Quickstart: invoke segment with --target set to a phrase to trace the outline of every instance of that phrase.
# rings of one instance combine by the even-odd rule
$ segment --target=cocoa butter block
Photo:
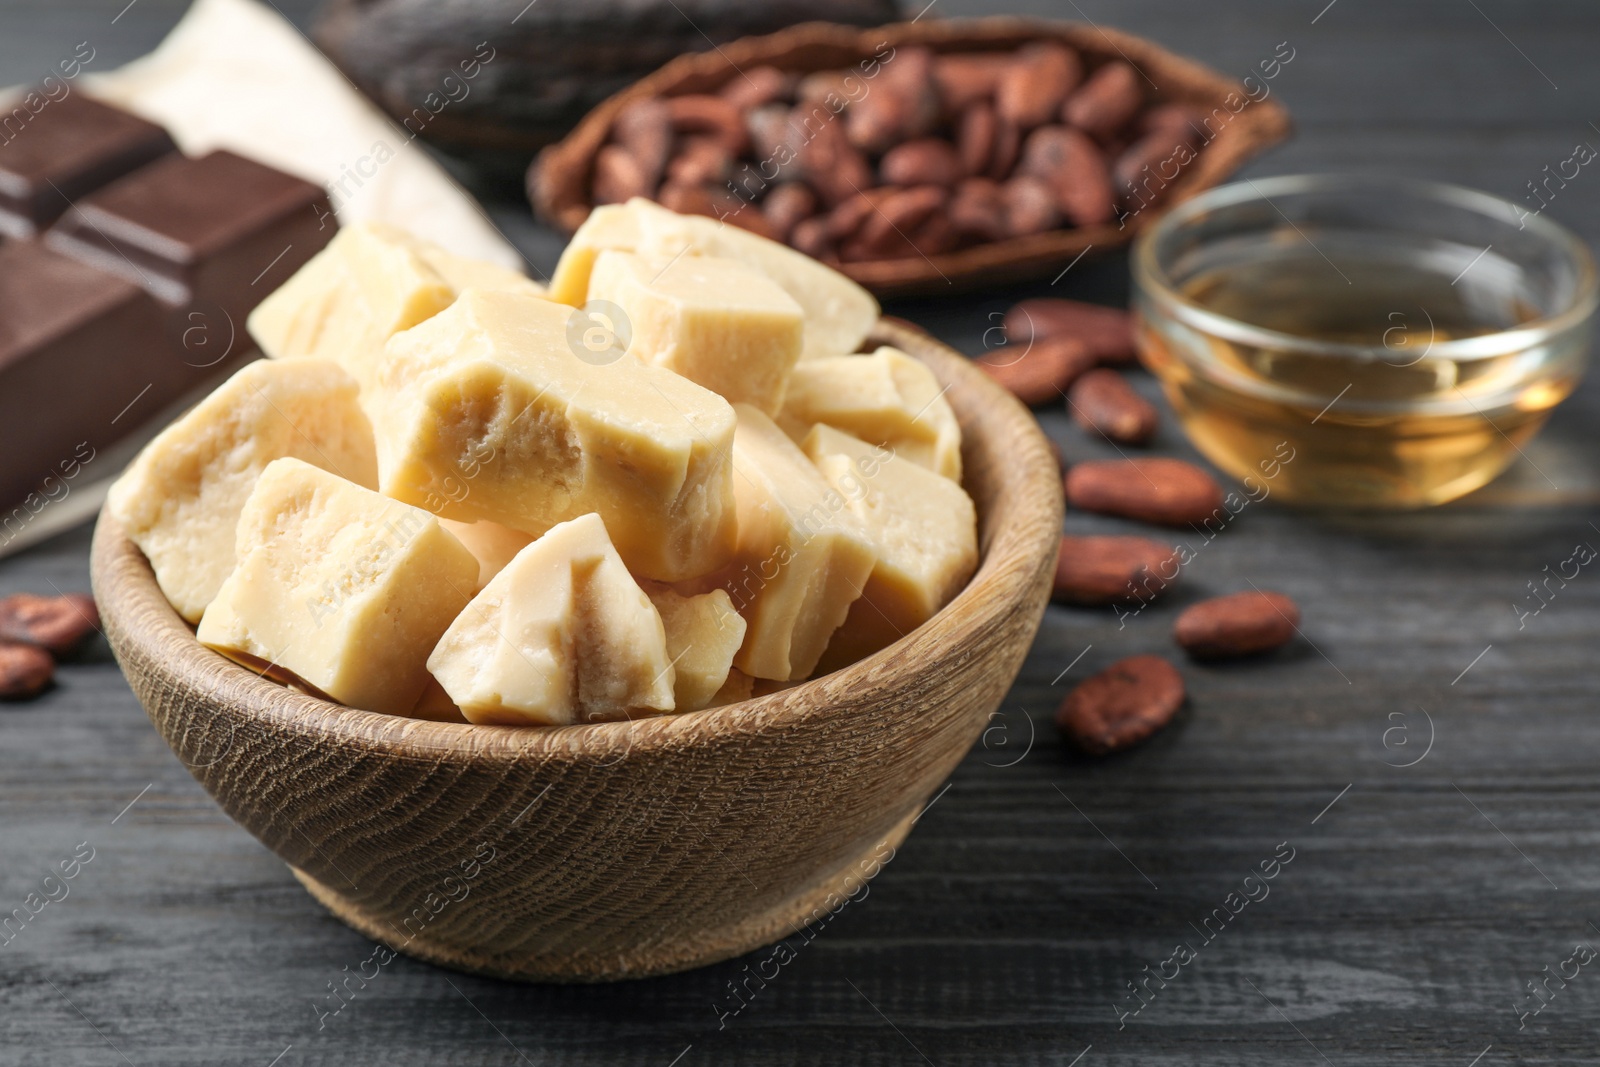
[[[175,156],[156,162],[80,200],[44,238],[52,247],[144,285],[168,303],[207,311],[219,309],[242,337],[247,314],[327,244],[337,228],[327,197],[318,186],[221,149],[199,158]]]
[[[181,360],[164,332],[162,307],[139,286],[49,250],[35,241],[0,242],[0,508],[0,543],[15,534],[13,504],[34,513],[102,449],[138,423],[139,414],[150,414],[203,378]],[[137,401],[144,409],[124,415]]]
[[[57,98],[41,88],[26,92],[8,113],[0,113],[0,233],[27,238],[49,226],[68,209],[72,202],[176,149],[171,137],[161,127],[119,109],[98,102],[68,88],[69,95]]]

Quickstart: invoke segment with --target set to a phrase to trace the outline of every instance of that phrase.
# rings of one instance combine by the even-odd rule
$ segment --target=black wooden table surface
[[[1584,543],[1600,547],[1600,380],[1590,380],[1505,478],[1463,502],[1418,515],[1329,518],[1257,503],[1197,552],[1181,594],[1122,624],[1106,613],[1054,607],[1000,716],[863,899],[845,908],[736,1013],[727,986],[755,956],[672,978],[598,987],[519,987],[396,959],[337,1015],[320,1016],[331,983],[358,969],[372,946],[320,910],[269,852],[225,818],[154,733],[103,646],[90,649],[44,700],[0,713],[0,914],[20,905],[62,861],[93,853],[60,898],[0,947],[0,1064],[787,1064],[1475,1064],[1596,1062],[1600,1005],[1600,831],[1600,577],[1584,571],[1536,616],[1517,618],[1528,587]],[[1298,136],[1246,173],[1368,169],[1447,179],[1517,199],[1581,141],[1600,146],[1600,9],[1581,3],[1310,1],[1189,4],[1175,0],[1040,0],[1033,12],[1123,26],[1241,77],[1286,41],[1296,57],[1271,85],[1297,118]],[[1192,700],[1178,722],[1143,749],[1102,762],[1069,755],[1050,718],[1072,681],[1138,651],[1170,652],[1169,623],[1184,603],[1250,583],[1287,590],[1304,605],[1306,639],[1263,663],[1185,668]],[[152,48],[184,5],[166,0],[0,0],[0,85],[33,79],[86,38],[106,68]],[[890,306],[971,354],[1011,300],[1048,291],[1114,303],[1126,299],[1125,258],[1079,264],[1056,285]],[[0,592],[87,589],[87,529],[0,564]],[[1600,235],[1600,172],[1582,171],[1547,210],[1591,240]],[[546,273],[560,244],[508,203],[493,214]],[[1070,460],[1102,453],[1054,413],[1043,420]],[[1276,876],[1244,903],[1245,876],[1277,858]],[[943,0],[934,14],[982,13],[980,0]],[[1119,523],[1074,514],[1069,531],[1111,530]],[[1170,427],[1156,447],[1187,451]],[[309,3],[284,6],[303,23]]]

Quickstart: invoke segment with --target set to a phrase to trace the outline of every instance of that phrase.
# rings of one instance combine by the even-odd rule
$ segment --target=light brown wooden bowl
[[[564,728],[512,728],[417,721],[336,706],[269,682],[200,645],[164,598],[142,553],[104,516],[92,545],[92,574],[105,632],[133,689],[163,737],[225,811],[284,860],[319,901],[364,935],[411,955],[454,968],[525,980],[605,980],[673,972],[736,956],[794,932],[861,887],[906,834],[919,807],[968,750],[1014,680],[1043,615],[1059,541],[1062,501],[1057,465],[1031,414],[959,355],[909,326],[885,319],[869,340],[902,348],[927,363],[944,385],[964,432],[965,484],[978,507],[981,562],[970,584],[935,618],[886,650],[843,670],[765,697],[699,713]]]
[[[613,120],[626,106],[642,98],[714,92],[745,70],[764,65],[804,72],[848,67],[889,45],[923,45],[938,53],[1009,50],[1037,40],[1060,40],[1080,52],[1092,67],[1118,57],[1133,63],[1153,84],[1152,103],[1188,103],[1210,113],[1231,92],[1245,96],[1243,84],[1135,35],[1115,29],[1070,22],[999,16],[979,19],[926,19],[865,29],[827,23],[807,23],[769,35],[740,39],[709,52],[686,54],[611,97],[590,112],[566,138],[544,150],[529,169],[528,190],[538,216],[571,234],[592,210],[590,186],[595,156],[608,139]],[[939,255],[832,264],[879,296],[943,293],[1051,274],[1092,248],[1097,255],[1126,244],[1173,206],[1222,182],[1253,156],[1289,136],[1289,113],[1273,99],[1265,98],[1233,112],[1209,144],[1158,205],[1134,214],[1127,224],[1064,229],[984,244]]]

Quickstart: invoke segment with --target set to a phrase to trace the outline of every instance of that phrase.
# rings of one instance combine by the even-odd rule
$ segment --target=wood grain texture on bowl
[[[927,363],[944,385],[964,432],[965,484],[978,509],[981,563],[969,585],[936,617],[887,649],[839,672],[740,704],[677,716],[563,728],[487,727],[403,719],[333,705],[269,682],[202,646],[161,596],[145,558],[107,518],[96,529],[91,571],[107,637],[136,694],[167,743],[228,814],[291,866],[320,901],[362,933],[412,955],[451,967],[524,980],[603,980],[672,972],[735,956],[792,933],[876,872],[926,800],[970,748],[1013,681],[1040,622],[1053,575],[1062,508],[1056,464],[1031,415],[962,357],[905,324],[883,320],[869,341],[897,346]]]
[[[864,30],[827,23],[808,23],[769,35],[740,39],[715,51],[682,56],[610,98],[590,112],[566,138],[544,150],[529,170],[529,194],[540,217],[571,234],[592,210],[591,185],[595,158],[608,139],[615,116],[638,99],[714,92],[746,70],[765,65],[788,71],[805,72],[849,67],[885,46],[922,45],[937,53],[1009,50],[1040,40],[1064,41],[1093,64],[1125,58],[1148,79],[1152,104],[1179,103],[1197,106],[1209,113],[1231,93],[1246,94],[1243,84],[1135,35],[1114,29],[1067,22],[999,16],[972,20],[925,19]],[[1262,98],[1231,114],[1193,164],[1189,165],[1159,205],[1133,214],[1124,222],[1057,230],[982,244],[950,253],[838,264],[839,269],[880,296],[938,292],[1039,276],[1061,267],[1089,249],[1102,253],[1124,245],[1171,207],[1222,182],[1256,154],[1289,136],[1288,112],[1274,100]]]

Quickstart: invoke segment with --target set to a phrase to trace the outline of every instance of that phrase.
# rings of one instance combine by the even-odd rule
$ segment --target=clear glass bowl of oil
[[[1241,479],[1272,475],[1273,494],[1300,504],[1418,508],[1454,499],[1488,483],[1512,461],[1577,384],[1586,363],[1597,296],[1596,265],[1582,241],[1550,220],[1494,196],[1443,184],[1364,176],[1301,176],[1234,183],[1181,204],[1141,237],[1132,254],[1141,357],[1160,380],[1190,439],[1216,466]]]

